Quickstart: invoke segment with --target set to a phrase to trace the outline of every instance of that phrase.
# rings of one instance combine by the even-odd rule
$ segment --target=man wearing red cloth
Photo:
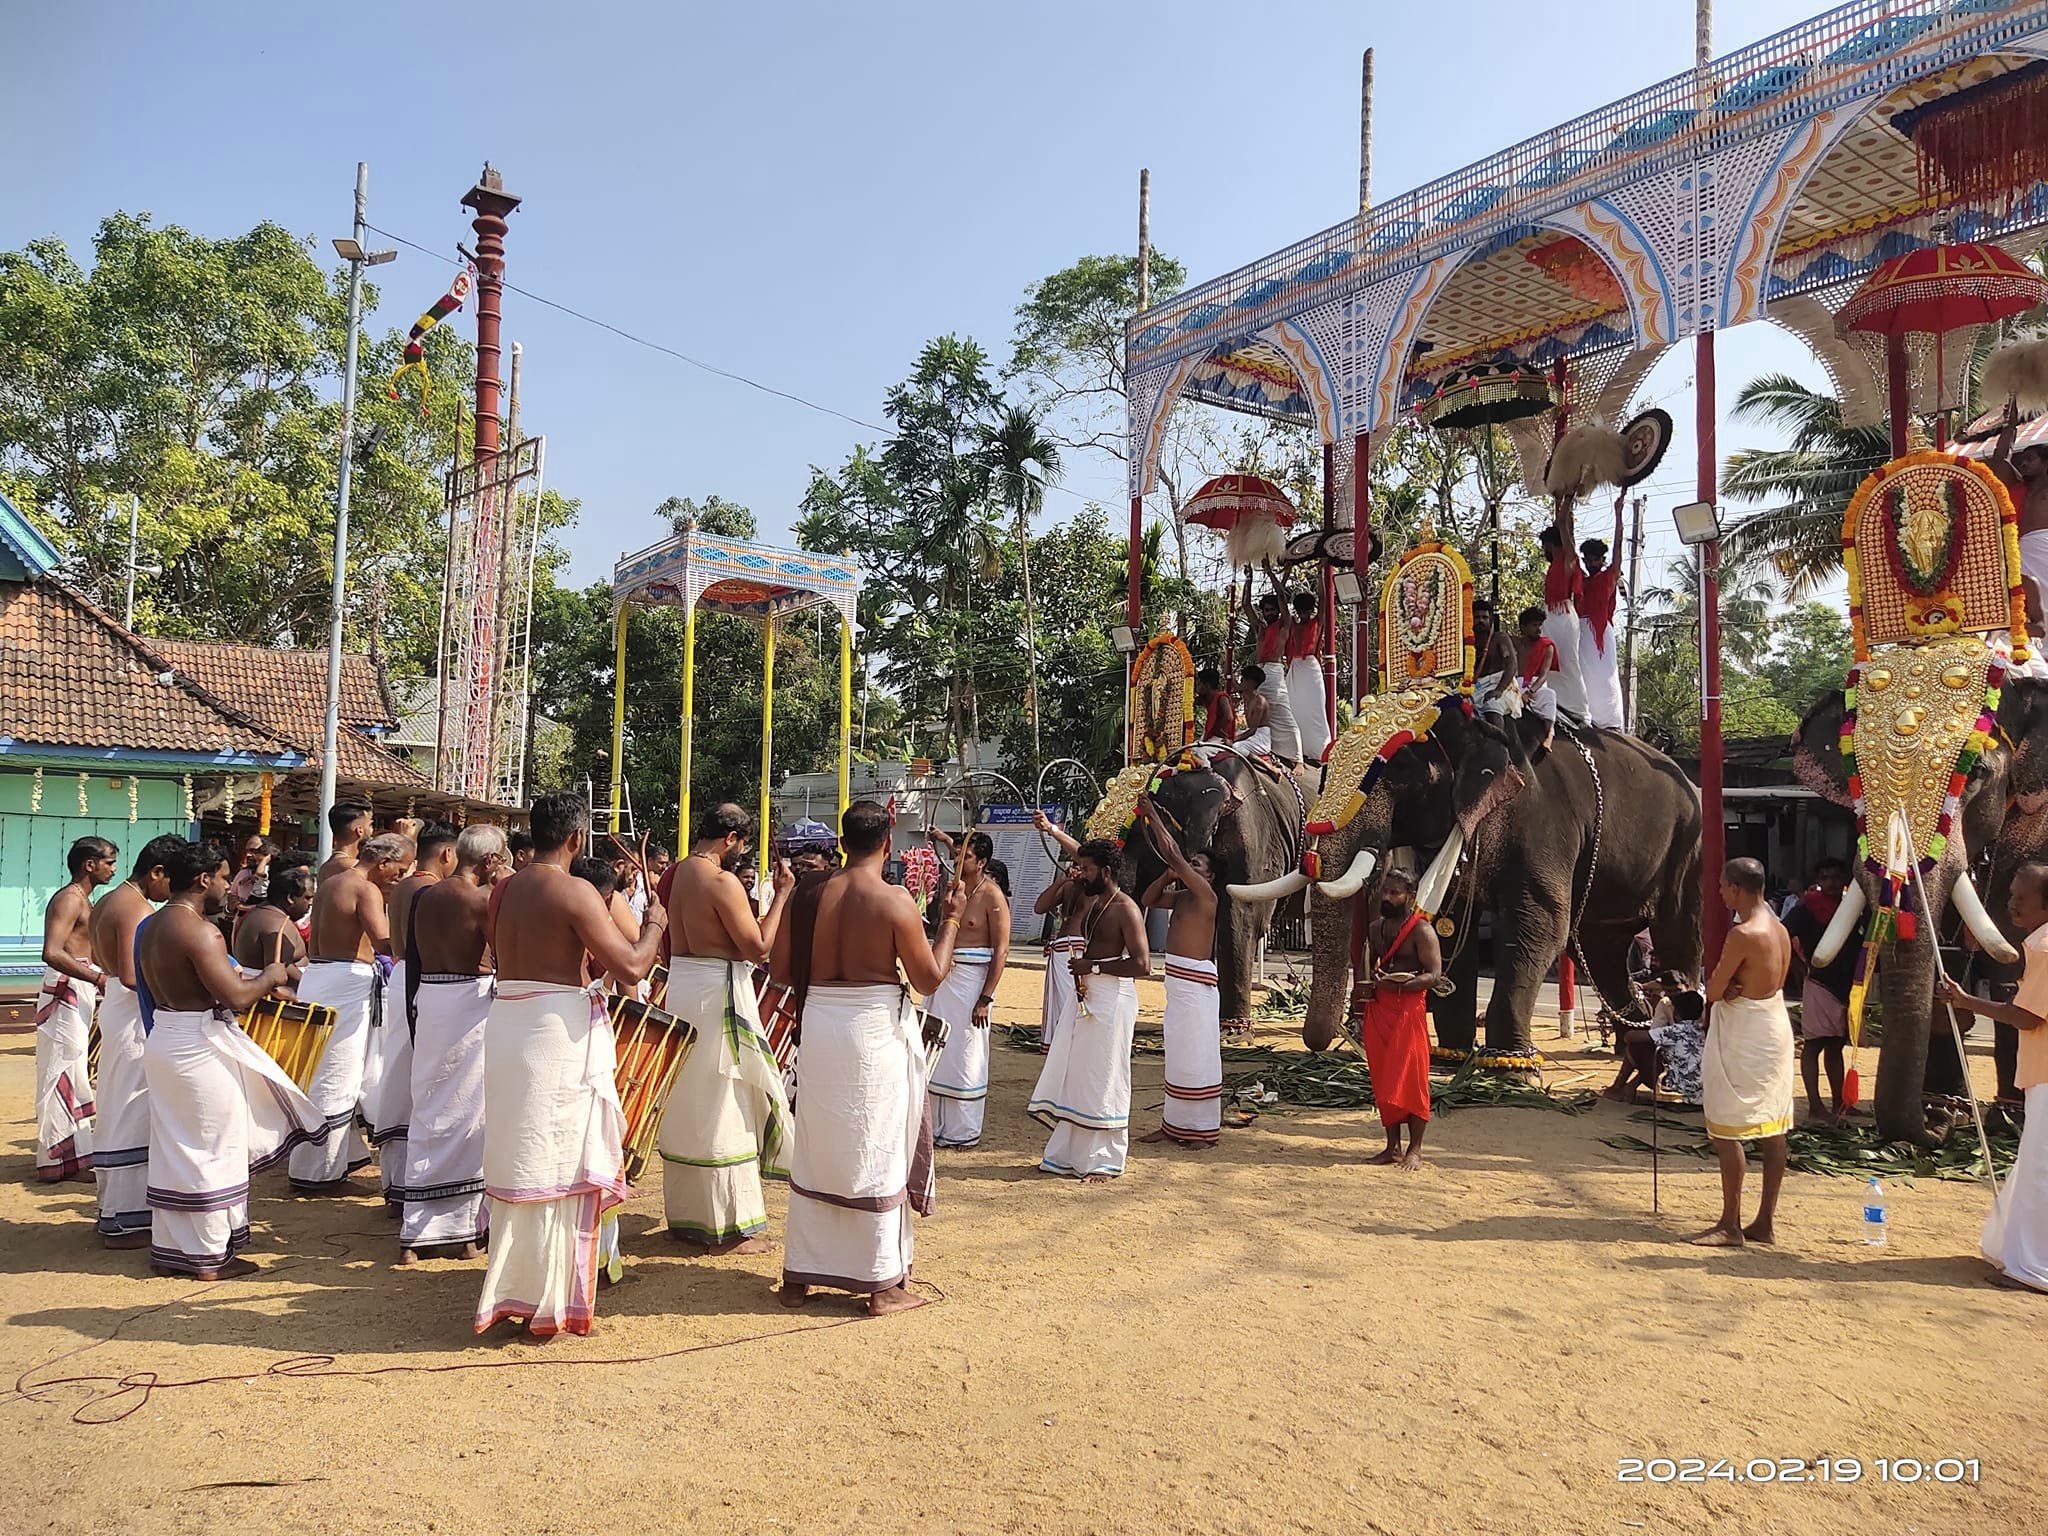
[[[1594,725],[1617,730],[1624,726],[1617,639],[1614,629],[1619,579],[1618,561],[1609,561],[1610,548],[1618,552],[1621,547],[1623,496],[1616,496],[1613,545],[1591,538],[1580,545],[1585,570],[1576,604],[1580,615],[1579,660],[1588,715]]]
[[[1421,1166],[1421,1148],[1430,1115],[1429,1074],[1430,1050],[1427,1005],[1429,991],[1442,973],[1440,945],[1433,926],[1417,907],[1415,882],[1404,870],[1389,870],[1381,879],[1380,915],[1368,926],[1359,989],[1363,1004],[1361,1033],[1375,1099],[1387,1136],[1386,1148],[1369,1163],[1413,1169]],[[1409,1129],[1404,1153],[1401,1134],[1403,1124]]]

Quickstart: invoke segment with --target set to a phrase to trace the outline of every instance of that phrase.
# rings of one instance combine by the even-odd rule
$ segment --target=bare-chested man
[[[1368,1161],[1375,1165],[1397,1165],[1411,1171],[1422,1166],[1421,1148],[1430,1116],[1428,995],[1442,971],[1440,944],[1433,926],[1417,906],[1415,880],[1403,870],[1390,869],[1381,877],[1379,914],[1370,924],[1356,993],[1362,1006],[1361,1041],[1367,1058],[1373,1093],[1387,1139],[1384,1150]],[[1402,1126],[1408,1129],[1407,1149],[1402,1149]]]
[[[2036,635],[2042,632],[2044,602],[2048,602],[2048,446],[2036,445],[2013,451],[2019,423],[2017,413],[2009,403],[2006,418],[1989,460],[1991,467],[2019,505],[2019,546],[2022,571],[2028,601],[2030,626]]]
[[[362,843],[351,864],[320,878],[311,914],[310,954],[296,988],[301,1001],[334,1007],[337,1018],[307,1092],[335,1133],[320,1144],[299,1147],[290,1154],[290,1178],[294,1190],[306,1194],[347,1193],[349,1174],[371,1162],[371,1152],[356,1123],[361,1110],[370,1055],[384,1014],[384,969],[391,954],[386,896],[413,864],[415,848],[409,838],[382,833]]]
[[[1273,754],[1274,744],[1271,723],[1272,711],[1270,697],[1265,690],[1265,671],[1257,665],[1248,663],[1241,668],[1237,693],[1239,730],[1238,745],[1252,755],[1269,756]]]
[[[1703,1114],[1720,1162],[1723,1207],[1718,1222],[1691,1240],[1700,1246],[1741,1247],[1745,1241],[1769,1244],[1774,1240],[1773,1217],[1787,1158],[1786,1136],[1793,1123],[1796,1073],[1794,1038],[1782,991],[1791,956],[1790,937],[1764,898],[1765,870],[1755,859],[1737,857],[1723,867],[1719,896],[1736,916],[1708,985],[1709,1014],[1701,1070]],[[1739,1215],[1747,1162],[1743,1142],[1760,1139],[1764,1166],[1761,1201],[1756,1219],[1745,1228]]]
[[[235,1256],[249,1239],[248,1191],[251,1177],[297,1140],[332,1135],[319,1112],[283,1071],[234,1022],[233,1016],[284,983],[285,967],[275,964],[248,978],[232,962],[215,922],[228,901],[228,859],[218,846],[181,844],[168,859],[169,902],[140,926],[137,939],[140,1000],[148,1036],[144,1054],[151,1122],[148,1162],[152,1214],[151,1263],[155,1273],[212,1281],[253,1273],[257,1266]]]
[[[1097,839],[1082,843],[1074,856],[1075,884],[1092,905],[1080,950],[1067,961],[1076,983],[1077,1007],[1073,1021],[1054,1041],[1026,1110],[1052,1130],[1039,1167],[1093,1184],[1122,1174],[1127,1163],[1131,1049],[1137,1010],[1136,978],[1149,974],[1150,956],[1142,916],[1134,901],[1116,886],[1121,853],[1112,841]]]
[[[1068,859],[1059,876],[1046,886],[1034,903],[1034,912],[1042,916],[1056,911],[1059,915],[1058,931],[1045,950],[1045,982],[1041,1031],[1041,1051],[1047,1051],[1061,1029],[1069,1026],[1079,1004],[1074,977],[1068,961],[1083,948],[1085,931],[1099,899],[1087,895],[1077,882],[1071,857],[1079,850],[1080,842],[1040,812],[1034,813],[1034,824],[1042,835],[1051,837]]]
[[[370,805],[357,802],[338,802],[327,811],[327,820],[332,840],[332,854],[318,869],[317,881],[324,883],[331,875],[354,866],[362,846],[373,834],[373,814]]]
[[[466,827],[455,842],[455,867],[444,879],[421,888],[407,925],[407,982],[393,1009],[412,1042],[410,1074],[411,1107],[402,1193],[401,1264],[413,1264],[424,1250],[443,1250],[474,1258],[484,1238],[484,1035],[493,989],[487,934],[491,888],[509,861],[506,832],[486,823]]]
[[[311,867],[300,864],[274,870],[268,880],[265,895],[245,909],[234,936],[233,957],[246,971],[258,971],[272,963],[285,963],[296,987],[308,950],[298,927],[311,911],[314,895],[314,875]]]
[[[794,882],[787,862],[776,861],[771,904],[762,919],[733,866],[741,862],[753,821],[742,807],[727,801],[700,812],[689,852],[672,875],[668,897],[670,960],[666,1008],[696,1027],[698,1042],[677,1077],[664,1110],[660,1140],[666,1220],[672,1236],[713,1253],[763,1251],[767,1217],[761,1178],[788,1178],[791,1117],[781,1075],[759,1016],[754,970],[766,962],[783,923]]]
[[[99,1196],[98,1230],[109,1249],[141,1248],[149,1245],[151,1221],[147,1200],[150,1117],[143,1052],[146,1038],[136,989],[135,930],[169,894],[169,864],[187,845],[184,838],[165,834],[149,841],[138,855],[131,875],[101,898],[92,909],[89,931],[93,960],[106,974],[106,990],[98,1011],[101,1045],[95,1099],[94,1164]]]
[[[975,830],[960,840],[936,828],[930,835],[957,858],[956,882],[964,895],[950,968],[927,1002],[927,1013],[946,1022],[950,1032],[929,1083],[935,1111],[934,1145],[945,1148],[971,1148],[981,1141],[989,1082],[989,1009],[1009,955],[1011,920],[1009,901],[987,871],[995,850],[989,834]]]
[[[957,880],[948,896],[936,945],[928,944],[914,899],[882,877],[890,840],[890,813],[871,799],[849,805],[840,825],[845,868],[807,885],[775,947],[775,975],[794,987],[802,1032],[800,1084],[781,1298],[787,1306],[802,1306],[812,1286],[865,1294],[873,1316],[921,1305],[908,1288],[913,1255],[912,1212],[930,1214],[934,1186],[925,1090],[927,1049],[904,983],[929,996],[952,958],[965,893]]]
[[[106,973],[92,959],[88,928],[93,892],[114,878],[116,846],[101,837],[84,837],[73,843],[67,856],[68,881],[50,897],[45,913],[42,956],[45,968],[37,1003],[35,1054],[37,1125],[36,1176],[40,1182],[93,1179],[93,1091],[88,1064],[91,1022]]]
[[[624,1116],[616,1094],[613,1036],[598,987],[591,982],[586,956],[627,986],[646,978],[666,945],[667,914],[654,907],[637,944],[627,945],[596,888],[569,873],[589,842],[589,809],[580,796],[561,792],[538,799],[530,809],[534,862],[495,888],[489,942],[498,963],[498,981],[486,1028],[484,1177],[489,1200],[490,1262],[475,1320],[478,1333],[505,1319],[521,1319],[532,1336],[590,1332],[599,1269],[618,1274],[617,1223],[606,1214],[629,1194],[623,1167]]]
[[[1163,1022],[1165,1061],[1165,1100],[1160,1128],[1141,1139],[1147,1142],[1170,1141],[1197,1148],[1216,1145],[1220,1137],[1222,1093],[1221,1031],[1214,948],[1218,903],[1213,884],[1213,867],[1207,852],[1184,853],[1162,816],[1153,814],[1149,795],[1137,802],[1141,828],[1166,867],[1141,897],[1140,906],[1171,911],[1165,958],[1165,1006]]]
[[[364,1115],[379,1164],[388,1216],[402,1216],[408,1149],[406,1145],[412,1110],[413,1037],[405,1016],[409,920],[420,893],[448,876],[455,869],[458,829],[444,821],[423,821],[415,838],[413,866],[386,892],[385,909],[389,932],[390,966],[385,979],[385,1001],[371,1038],[363,1091]]]

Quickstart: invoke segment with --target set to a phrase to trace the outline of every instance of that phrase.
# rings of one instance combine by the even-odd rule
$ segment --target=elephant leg
[[[1539,989],[1564,948],[1566,919],[1562,900],[1532,884],[1521,871],[1505,872],[1501,885],[1519,893],[1501,909],[1500,961],[1486,1018],[1486,1044],[1489,1050],[1518,1054],[1533,1052],[1532,1020]]]
[[[1476,991],[1481,962],[1485,958],[1482,946],[1475,937],[1468,936],[1462,947],[1449,961],[1447,972],[1454,989],[1449,996],[1432,998],[1430,1010],[1439,1044],[1447,1048],[1469,1052],[1474,1046],[1477,1035]],[[1477,916],[1474,912],[1468,920],[1476,927]]]
[[[1622,1011],[1632,1007],[1634,991],[1628,965],[1629,952],[1638,928],[1635,919],[1622,922],[1581,925],[1579,938],[1589,974],[1584,980],[1595,989],[1597,999],[1611,1010]]]
[[[1220,907],[1216,933],[1216,958],[1218,971],[1219,1013],[1225,1024],[1249,1019],[1252,993],[1252,971],[1261,923],[1259,910],[1251,904],[1230,901],[1225,897]]]
[[[1938,1001],[1934,1006],[1930,1022],[1924,1090],[1927,1095],[1962,1096],[1968,1091],[1967,1066],[1958,1051],[1954,1035],[1950,1029],[1948,1009]],[[1959,1017],[1957,1022],[1962,1025],[1965,1021]]]
[[[1356,910],[1365,898],[1361,894],[1343,902],[1317,897],[1311,909],[1313,960],[1310,997],[1302,1028],[1303,1043],[1312,1052],[1326,1051],[1351,1020],[1353,921],[1363,922],[1363,915]]]

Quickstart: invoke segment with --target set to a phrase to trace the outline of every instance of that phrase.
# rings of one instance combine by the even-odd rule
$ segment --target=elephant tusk
[[[1463,846],[1463,832],[1454,825],[1445,843],[1419,883],[1417,894],[1417,906],[1426,913],[1434,914],[1447,894],[1452,880],[1456,873]]]
[[[1991,957],[2002,963],[2011,963],[2019,958],[2018,954],[1992,921],[1968,873],[1962,871],[1957,877],[1952,893],[1952,900],[1961,918]]]
[[[1226,887],[1227,892],[1234,901],[1251,902],[1278,901],[1305,889],[1309,883],[1308,876],[1296,868],[1275,879],[1255,884],[1231,884]]]
[[[1318,882],[1316,889],[1323,897],[1338,901],[1347,900],[1356,895],[1372,874],[1377,862],[1377,855],[1371,849],[1359,849],[1343,875],[1334,880]]]
[[[1865,907],[1866,898],[1860,884],[1851,882],[1846,888],[1837,910],[1814,949],[1813,964],[1822,967],[1833,962],[1851,936]]]

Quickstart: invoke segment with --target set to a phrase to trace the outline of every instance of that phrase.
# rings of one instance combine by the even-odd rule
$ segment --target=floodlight
[[[1688,546],[1702,545],[1716,541],[1720,536],[1714,503],[1701,501],[1674,507],[1672,514],[1678,535],[1682,543]]]

